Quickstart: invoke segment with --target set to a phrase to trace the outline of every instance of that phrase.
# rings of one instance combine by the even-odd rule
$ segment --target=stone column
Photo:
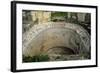
[[[69,11],[68,14],[68,19],[71,17],[71,13]]]
[[[85,13],[78,13],[78,21],[84,22],[85,20]]]

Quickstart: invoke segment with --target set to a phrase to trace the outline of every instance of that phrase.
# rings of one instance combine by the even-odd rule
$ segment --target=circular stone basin
[[[83,35],[77,28],[75,31],[76,26],[72,25],[73,26],[71,27],[71,25],[68,25],[69,26],[72,28],[70,28],[66,27],[58,27],[57,23],[56,26],[57,27],[47,28],[46,28],[42,31],[38,33],[39,34],[35,36],[34,39],[32,39],[30,43],[23,49],[23,55],[27,56],[31,56],[38,55],[42,53],[43,54],[47,54],[51,57],[50,58],[57,56],[58,57],[59,55],[59,57],[61,56],[60,60],[62,57],[63,56],[64,57],[63,60],[68,59],[73,59],[71,57],[76,56],[76,58],[79,59],[79,57],[77,58],[77,56],[79,56],[89,55],[90,50],[89,48],[90,46],[88,42],[91,41],[86,39],[89,39],[87,32],[84,29],[82,30],[87,33],[83,33]],[[65,58],[67,56],[71,56],[70,58],[69,57]],[[50,60],[56,60],[54,59],[56,58],[52,59]],[[81,38],[84,37],[85,37],[85,39]],[[87,43],[84,42],[88,41],[87,42]],[[67,27],[67,23],[66,25]],[[85,35],[87,34],[87,36]],[[80,27],[81,29],[81,26]]]

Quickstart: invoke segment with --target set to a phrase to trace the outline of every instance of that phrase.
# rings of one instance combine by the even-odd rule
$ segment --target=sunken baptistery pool
[[[46,23],[41,25],[37,25],[34,27],[30,29],[30,30],[23,34],[23,56],[27,57],[31,57],[29,58],[36,56],[46,55],[48,57],[48,61],[59,61],[74,60],[78,60],[89,59],[91,58],[90,51],[91,51],[90,46],[90,36],[86,30],[82,27],[76,24],[66,23],[53,22],[51,23]]]

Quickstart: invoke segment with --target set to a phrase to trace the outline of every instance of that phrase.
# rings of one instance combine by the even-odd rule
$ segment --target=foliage
[[[51,15],[51,21],[55,21],[53,22],[58,21],[62,21],[60,20],[66,21],[66,20],[68,17],[68,13],[66,12],[52,12]]]
[[[56,12],[51,14],[52,17],[59,16],[63,17],[64,15],[64,17],[67,16],[67,12]]]
[[[49,56],[47,55],[36,55],[32,57],[28,56],[23,56],[23,62],[38,62],[49,61]]]

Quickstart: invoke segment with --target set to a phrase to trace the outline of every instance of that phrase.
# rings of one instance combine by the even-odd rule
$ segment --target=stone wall
[[[33,22],[35,22],[37,19],[37,24],[42,24],[50,21],[51,17],[51,12],[38,11],[32,11],[31,13]]]

